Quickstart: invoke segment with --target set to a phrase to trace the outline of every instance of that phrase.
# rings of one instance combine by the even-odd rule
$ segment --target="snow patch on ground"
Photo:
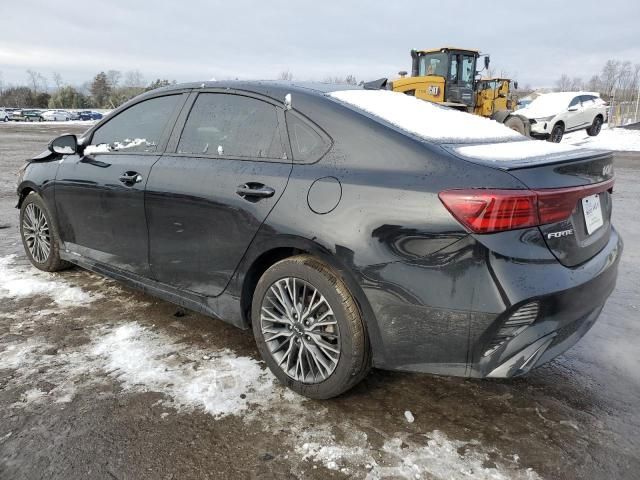
[[[499,123],[489,119],[444,107],[400,93],[384,90],[345,90],[329,93],[328,95],[342,102],[367,112],[419,137],[440,143],[465,143],[481,141],[520,139],[525,138],[513,130]]]
[[[59,307],[74,307],[87,305],[100,296],[96,294],[91,294],[78,287],[71,285],[57,275],[42,272],[30,266],[19,265],[15,263],[16,255],[0,257],[0,298],[24,298],[44,295],[50,297]]]
[[[581,130],[566,134],[561,143],[601,150],[622,151],[640,151],[640,130],[627,129],[623,128],[605,128],[604,125],[599,135],[594,137],[588,136],[585,130]]]
[[[258,361],[248,357],[237,356],[229,350],[213,351],[203,351],[185,343],[176,343],[170,338],[141,326],[136,323],[121,325],[111,332],[96,337],[92,352],[101,359],[103,369],[118,380],[127,391],[150,391],[161,392],[171,398],[171,405],[180,409],[201,409],[216,417],[240,413],[252,405],[266,405],[277,397],[273,375],[262,367]]]
[[[429,478],[447,480],[461,479],[522,480],[536,480],[540,478],[532,469],[524,470],[518,468],[515,456],[508,467],[491,462],[487,453],[483,452],[479,442],[467,442],[451,440],[443,433],[436,430],[427,434],[410,436],[405,433],[398,433],[384,441],[382,449],[377,449],[371,446],[365,433],[347,425],[342,425],[344,440],[338,441],[329,431],[329,427],[320,425],[302,434],[296,441],[295,451],[304,460],[319,463],[329,470],[339,471],[350,476],[372,480],[387,478],[399,478],[414,479]]]

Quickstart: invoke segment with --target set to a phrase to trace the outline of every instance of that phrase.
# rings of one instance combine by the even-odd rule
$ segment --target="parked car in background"
[[[103,118],[103,116],[101,113],[92,111],[80,111],[79,113],[78,111],[79,119],[82,120],[99,120]]]
[[[24,121],[25,117],[23,113],[23,109],[17,108],[12,108],[6,110],[8,113],[10,122],[11,121]]]
[[[42,115],[42,111],[37,109],[27,109],[29,110],[24,110],[23,109],[22,114],[24,118],[24,121],[31,122],[40,122],[44,121],[44,119]]]
[[[70,115],[66,112],[62,110],[49,110],[41,113],[42,118],[47,121],[66,121],[70,120]]]
[[[531,126],[531,136],[548,140],[552,142],[559,143],[562,139],[564,134],[570,132],[582,129],[586,129],[588,135],[596,136],[600,133],[601,128],[607,117],[607,104],[600,98],[598,93],[590,92],[554,92],[541,95],[535,99],[528,105],[514,112],[529,119]]]
[[[0,121],[7,122],[9,121],[9,113],[5,110],[4,109],[0,109]]]
[[[68,110],[70,120],[79,120],[80,118],[79,112],[74,110],[70,110],[69,112]]]
[[[28,258],[39,270],[56,271],[74,264],[113,277],[155,295],[253,331],[262,358],[278,379],[293,390],[313,398],[333,398],[358,383],[372,367],[483,378],[520,376],[569,349],[592,327],[614,287],[623,244],[611,221],[614,175],[612,154],[533,141],[500,124],[399,93],[342,86],[260,82],[213,82],[178,85],[148,92],[123,105],[81,136],[61,135],[21,171],[17,189],[22,241]]]

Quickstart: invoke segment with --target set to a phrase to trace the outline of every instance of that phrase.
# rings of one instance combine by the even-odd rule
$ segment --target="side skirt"
[[[128,286],[177,305],[226,322],[243,329],[247,328],[240,317],[240,300],[224,293],[217,297],[208,297],[185,291],[163,283],[109,266],[86,258],[82,256],[68,253],[60,250],[60,258],[87,270],[113,279]],[[224,313],[222,316],[219,312]]]

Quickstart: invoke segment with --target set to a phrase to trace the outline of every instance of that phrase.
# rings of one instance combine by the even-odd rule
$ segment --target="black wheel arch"
[[[352,294],[361,313],[372,350],[374,365],[377,357],[383,359],[384,355],[381,337],[374,312],[352,269],[348,268],[340,256],[314,241],[309,239],[293,236],[284,236],[267,239],[256,239],[245,255],[236,273],[233,286],[234,294],[239,296],[242,321],[244,328],[251,328],[251,308],[254,290],[261,276],[274,264],[283,259],[302,254],[308,254],[325,263],[335,270]]]

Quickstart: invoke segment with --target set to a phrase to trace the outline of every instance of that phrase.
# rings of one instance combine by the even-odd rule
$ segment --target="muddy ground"
[[[359,386],[336,400],[319,402],[304,399],[281,388],[260,361],[250,333],[191,312],[181,312],[174,306],[77,268],[49,276],[29,267],[19,243],[14,174],[25,158],[44,149],[48,140],[62,131],[81,132],[86,126],[0,124],[0,479],[40,479],[345,478],[479,478],[638,479],[640,468],[640,156],[628,155],[618,164],[613,218],[626,243],[617,287],[595,326],[581,342],[560,357],[520,379],[486,381],[375,371]],[[404,417],[407,410],[416,418],[412,424]]]

